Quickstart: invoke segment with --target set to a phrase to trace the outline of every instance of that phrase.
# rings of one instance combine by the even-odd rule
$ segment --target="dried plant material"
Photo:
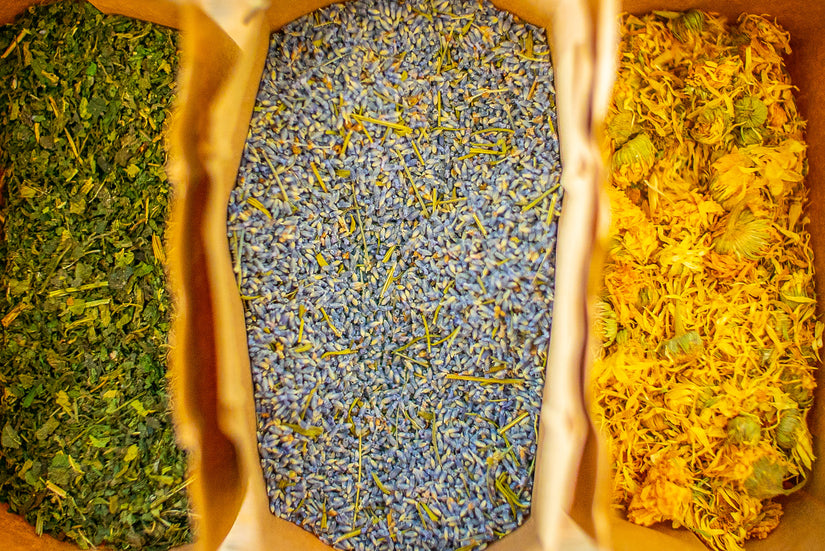
[[[680,15],[674,19],[671,28],[674,36],[679,40],[683,42],[687,42],[692,34],[700,33],[704,27],[704,17],[703,13],[697,10],[691,10]]]
[[[599,301],[596,305],[597,316],[596,321],[596,333],[601,338],[603,345],[608,346],[614,342],[616,338],[618,325],[615,313],[607,302],[603,301]]]
[[[797,112],[782,54],[789,52],[787,33],[766,18],[746,15],[730,28],[721,17],[694,10],[623,17],[620,65],[607,130],[612,156],[612,179],[607,192],[612,204],[612,238],[604,274],[604,292],[597,305],[596,331],[603,343],[594,370],[597,423],[609,439],[614,469],[614,501],[630,521],[646,526],[665,521],[691,530],[713,550],[739,551],[747,538],[763,538],[779,524],[783,508],[772,498],[792,492],[803,485],[813,460],[811,437],[805,421],[812,402],[814,364],[818,361],[824,325],[816,319],[811,246],[803,208],[806,201],[804,123]]]
[[[729,214],[723,231],[714,241],[715,250],[724,254],[732,254],[749,259],[757,259],[768,245],[769,237],[769,224],[767,220],[755,216],[751,211],[746,209],[735,211]]]
[[[752,96],[746,96],[735,102],[734,106],[735,112],[735,122],[737,124],[752,128],[756,128],[762,126],[767,120],[768,111],[766,106],[759,98]]]
[[[236,275],[244,305],[261,462],[271,512],[338,549],[478,549],[516,529],[530,514],[535,449],[552,309],[557,215],[562,202],[550,46],[545,32],[485,3],[469,0],[361,0],[334,4],[297,19],[272,36],[236,186],[228,200],[227,231],[235,240]]]
[[[176,31],[120,16],[106,15],[88,3],[65,1],[32,6],[12,24],[0,27],[0,190],[2,194],[0,252],[0,501],[34,525],[34,532],[73,542],[81,548],[156,551],[178,548],[191,539],[186,454],[175,439],[166,374],[172,304],[165,269],[164,237],[171,189],[166,173],[165,133],[174,100],[179,56]],[[13,537],[0,546],[20,549]]]
[[[620,111],[613,116],[607,126],[607,131],[609,136],[617,145],[621,145],[628,141],[633,136],[635,124],[634,114],[628,111]]]
[[[764,499],[774,497],[784,493],[783,481],[787,473],[786,469],[779,463],[772,461],[766,457],[762,457],[754,463],[751,475],[745,480],[744,487],[748,494],[758,499]]]
[[[730,122],[729,117],[724,108],[720,107],[706,108],[701,109],[693,120],[690,134],[693,139],[702,144],[711,145],[718,143],[724,139],[729,132],[730,128]]]
[[[798,430],[802,425],[802,421],[798,410],[794,408],[783,412],[776,430],[776,442],[779,447],[785,449],[792,449],[796,443],[796,435]]]
[[[655,161],[656,153],[655,147],[650,137],[646,133],[641,133],[632,138],[613,154],[613,164],[614,172],[617,176],[617,181],[619,174],[625,183],[630,184],[641,181],[649,172]]]
[[[697,357],[703,349],[703,344],[698,332],[694,330],[670,339],[665,343],[664,350],[664,356],[672,358],[676,358],[691,359]]]
[[[750,415],[739,415],[728,421],[727,427],[728,435],[731,441],[738,444],[746,443],[755,444],[760,440],[761,434],[761,426],[758,418]]]

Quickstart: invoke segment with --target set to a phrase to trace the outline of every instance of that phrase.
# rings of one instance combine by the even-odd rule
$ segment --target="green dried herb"
[[[169,187],[164,171],[163,132],[174,92],[177,59],[176,34],[171,30],[117,16],[104,16],[89,4],[65,1],[32,8],[14,24],[0,28],[0,171],[3,175],[4,226],[0,249],[0,317],[0,382],[4,396],[0,403],[0,499],[42,531],[73,541],[85,548],[104,543],[119,549],[167,549],[190,540],[185,455],[176,445],[170,416],[165,376],[170,304],[163,264],[162,240],[168,208]]]
[[[761,433],[761,426],[758,418],[751,415],[741,414],[728,421],[727,428],[728,437],[732,442],[740,444],[744,443],[753,444],[757,443],[760,439]]]
[[[762,457],[754,463],[752,474],[745,480],[744,485],[746,491],[749,495],[758,499],[765,499],[778,496],[786,493],[783,484],[784,479],[787,474],[787,470],[785,466],[773,461],[767,457]]]
[[[802,419],[800,413],[796,408],[784,411],[781,415],[776,431],[776,442],[779,447],[788,450],[793,449],[797,443],[797,431],[802,427]]]

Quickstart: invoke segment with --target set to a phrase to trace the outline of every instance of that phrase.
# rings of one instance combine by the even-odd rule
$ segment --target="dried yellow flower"
[[[802,427],[802,422],[799,411],[795,409],[783,411],[776,430],[776,442],[779,447],[785,449],[790,449],[794,448],[797,442],[797,431]]]
[[[735,137],[736,141],[739,146],[760,145],[764,142],[764,130],[760,128],[756,128],[747,126],[741,126],[736,130]]]
[[[744,443],[748,443],[752,444],[758,442],[761,436],[761,425],[756,417],[749,415],[739,415],[728,421],[727,428],[728,436],[732,442],[740,444]]]
[[[682,14],[677,18],[673,20],[672,31],[675,37],[682,42],[687,42],[689,36],[699,34],[704,28],[704,14],[698,10],[693,9]]]
[[[767,120],[768,111],[764,103],[759,98],[752,96],[746,96],[734,102],[735,116],[735,120],[736,124],[752,128],[756,128],[762,126]]]
[[[741,149],[721,156],[711,164],[710,169],[711,179],[709,189],[711,198],[730,211],[735,206],[759,199],[758,169],[753,158]]]
[[[698,331],[692,330],[682,335],[669,339],[665,344],[663,352],[667,357],[676,358],[687,359],[696,357],[703,350],[703,343]]]
[[[728,135],[730,128],[730,119],[727,113],[723,107],[716,107],[710,108],[706,107],[701,109],[693,120],[690,134],[693,139],[702,144],[711,145],[719,143]]]
[[[779,463],[773,461],[767,457],[762,457],[753,464],[752,474],[746,480],[744,484],[745,490],[749,495],[758,499],[764,499],[771,498],[784,493],[784,489],[783,482],[787,473],[787,469]]]
[[[628,141],[634,133],[634,127],[635,115],[629,111],[620,111],[612,116],[607,126],[607,132],[610,138],[617,144],[621,145]]]
[[[733,254],[746,259],[757,259],[767,246],[770,238],[770,224],[767,220],[757,217],[749,209],[737,209],[729,214],[724,224],[724,231],[713,240],[716,251],[723,254]]]
[[[607,302],[599,300],[596,304],[596,312],[597,326],[596,331],[604,344],[608,346],[615,341],[618,330],[618,323],[615,313]]]
[[[811,248],[806,215],[804,122],[797,112],[782,55],[788,51],[788,34],[764,17],[745,15],[732,28],[720,17],[693,10],[624,17],[619,68],[607,130],[612,162],[610,189],[612,243],[603,274],[604,292],[596,307],[597,333],[603,341],[594,370],[595,420],[612,445],[614,500],[630,521],[645,525],[666,521],[690,529],[715,551],[740,551],[747,537],[763,538],[778,524],[783,508],[771,498],[791,492],[803,483],[814,459],[811,436],[805,421],[813,400],[814,374],[825,326],[817,320]]]
[[[639,182],[649,173],[655,161],[656,149],[650,137],[645,133],[639,133],[628,141],[618,150],[614,153],[612,161],[615,181],[620,181],[628,185]]]

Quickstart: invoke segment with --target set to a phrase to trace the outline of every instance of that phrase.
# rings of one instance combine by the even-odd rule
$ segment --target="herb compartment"
[[[825,18],[825,9],[819,4],[800,1],[770,2],[746,2],[740,1],[718,2],[686,1],[658,2],[644,1],[607,2],[600,30],[601,35],[616,35],[616,18],[621,10],[640,16],[656,10],[683,11],[697,9],[720,13],[734,23],[741,13],[764,14],[777,21],[790,34],[792,53],[786,57],[786,65],[791,76],[798,108],[807,125],[805,136],[808,147],[808,174],[805,178],[809,193],[804,213],[810,220],[808,228],[814,253],[815,285],[819,291],[817,313],[822,314],[825,260],[821,254],[825,240],[825,227],[821,213],[825,205],[824,169],[821,165],[821,154],[825,146],[825,114],[821,106],[825,93],[818,76],[825,49],[820,30]],[[595,439],[591,442],[601,450],[586,453],[598,467],[581,471],[580,476],[596,481],[598,507],[594,519],[576,515],[583,527],[594,521],[601,531],[603,540],[613,549],[655,549],[664,546],[682,550],[706,548],[687,530],[673,530],[668,523],[657,524],[652,528],[641,528],[609,513],[610,493],[612,486],[606,451],[602,443]],[[745,550],[778,549],[815,549],[820,547],[823,535],[821,529],[825,499],[822,461],[815,460],[806,486],[799,492],[779,499],[786,511],[778,526],[765,540],[747,541]],[[818,370],[816,379],[818,384],[808,422],[813,438],[813,450],[816,457],[822,454],[822,373]],[[596,351],[598,336],[591,337],[591,350]],[[605,65],[615,66],[610,56],[600,61]],[[599,242],[606,248],[604,228],[600,233]],[[594,274],[602,274],[597,259]],[[609,95],[609,86],[602,90]],[[604,124],[599,133],[607,131]]]
[[[205,548],[214,548],[230,533],[255,549],[280,544],[290,548],[330,549],[309,533],[270,514],[257,447],[255,412],[243,312],[226,235],[226,208],[233,189],[272,30],[329,2],[276,2],[264,12],[255,3],[220,9],[185,9],[183,27],[192,30],[184,44],[185,60],[182,87],[184,111],[173,139],[178,155],[179,200],[174,211],[171,263],[175,287],[180,293],[174,362],[183,383],[178,394],[184,424],[183,432],[196,447],[193,466],[199,475],[192,489],[196,508],[202,516],[199,537]],[[529,23],[549,29],[552,45],[565,199],[559,227],[556,276],[555,330],[551,339],[541,421],[532,514],[522,527],[490,547],[504,549],[552,549],[572,491],[570,471],[577,462],[586,428],[578,390],[583,333],[584,294],[595,215],[595,188],[598,165],[595,143],[588,131],[591,115],[591,86],[594,40],[588,5],[580,2],[515,2],[494,2],[501,9],[511,11]]]

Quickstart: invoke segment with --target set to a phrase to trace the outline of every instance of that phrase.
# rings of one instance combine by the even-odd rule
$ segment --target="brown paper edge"
[[[193,478],[190,493],[196,518],[197,548],[216,549],[231,527],[243,499],[242,448],[237,441],[237,432],[226,419],[227,408],[220,405],[224,398],[223,371],[219,369],[220,342],[221,305],[214,300],[214,289],[220,279],[212,268],[216,251],[209,245],[216,237],[210,236],[209,205],[214,203],[214,181],[221,176],[215,173],[212,148],[213,123],[222,113],[212,109],[218,95],[229,79],[231,68],[243,58],[240,47],[198,7],[188,5],[182,12],[183,42],[179,99],[180,111],[170,136],[171,165],[170,169],[175,187],[169,226],[169,267],[176,304],[176,316],[173,322],[173,345],[170,359],[175,403],[181,438],[190,453],[190,468]]]
[[[604,149],[602,142],[604,120],[609,106],[615,75],[618,35],[617,19],[619,11],[619,0],[591,0],[594,24],[596,28],[595,71],[591,104],[590,137],[598,165],[593,181],[595,218],[593,230],[593,245],[588,266],[586,312],[583,323],[587,330],[585,355],[582,361],[581,389],[588,423],[586,438],[576,486],[576,491],[571,516],[578,525],[594,538],[600,548],[610,549],[612,540],[611,487],[609,455],[605,443],[598,433],[598,428],[592,422],[589,413],[593,399],[590,381],[590,373],[595,352],[600,344],[597,336],[590,330],[593,324],[595,303],[601,289],[601,273],[606,254],[610,216],[610,207],[602,187],[606,184]]]
[[[0,7],[0,25],[12,23],[18,15],[22,13],[30,6],[45,3],[49,0],[6,0]]]
[[[130,0],[86,0],[103,13],[123,15],[132,18],[150,22],[173,28],[180,28],[179,2],[175,0],[148,0],[144,1]],[[11,23],[20,14],[32,5],[54,2],[56,0],[5,0],[0,7],[0,25]]]
[[[563,171],[562,180],[565,192],[563,211],[559,222],[554,313],[554,330],[551,337],[547,382],[544,390],[532,516],[536,519],[541,549],[556,549],[565,514],[570,514],[579,519],[579,524],[591,538],[597,531],[589,519],[594,497],[590,478],[576,476],[588,456],[584,454],[588,431],[582,386],[583,371],[587,357],[585,345],[587,334],[586,309],[588,275],[598,217],[596,184],[599,168],[598,151],[592,139],[591,124],[598,44],[593,22],[594,7],[588,2],[573,3],[559,2],[548,30],[552,38]]]

